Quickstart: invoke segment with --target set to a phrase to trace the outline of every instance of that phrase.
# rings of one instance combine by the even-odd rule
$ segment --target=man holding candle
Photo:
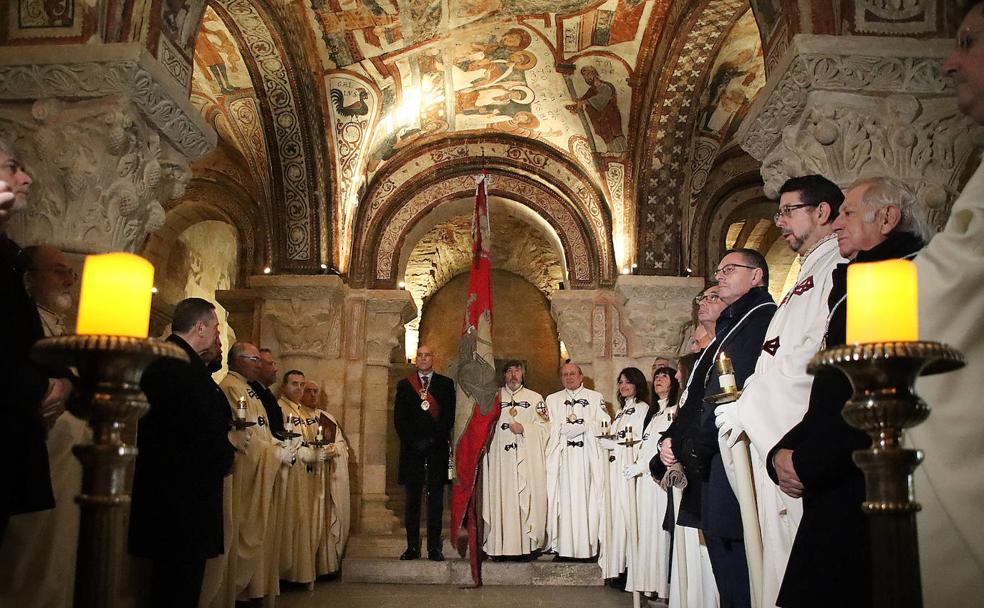
[[[223,554],[229,535],[223,531],[223,481],[232,466],[235,448],[248,445],[248,431],[228,431],[232,416],[225,398],[206,367],[205,355],[214,347],[218,334],[218,321],[212,304],[200,298],[190,298],[177,303],[172,320],[172,333],[166,340],[181,348],[189,356],[189,364],[169,357],[158,359],[147,368],[141,379],[141,387],[151,404],[148,413],[139,420],[129,533],[130,554],[151,559],[150,597],[153,607],[197,607],[207,559]]]
[[[320,537],[316,539],[316,573],[320,576],[338,572],[350,529],[350,490],[348,470],[349,460],[347,442],[336,418],[330,413],[320,407],[321,388],[314,382],[305,382],[302,404],[308,411],[316,412],[317,426],[315,433],[316,440],[325,443],[323,448],[325,459],[322,468],[325,486],[324,507],[322,512],[323,520]]]
[[[777,602],[778,606],[789,607],[834,605],[864,607],[872,605],[871,572],[871,543],[867,517],[861,510],[865,492],[863,475],[851,459],[853,451],[869,447],[869,435],[848,425],[840,413],[852,393],[849,381],[839,370],[825,370],[814,376],[807,413],[771,450],[766,462],[770,476],[787,496],[803,499],[803,514],[790,554]],[[912,190],[900,182],[886,177],[863,180],[849,190],[834,224],[840,254],[855,263],[913,257],[921,248],[927,231],[924,213]],[[847,264],[840,264],[833,270],[825,346],[830,347],[846,343]],[[893,298],[891,292],[882,297]]]
[[[230,591],[240,600],[279,595],[279,551],[286,498],[282,469],[293,465],[297,458],[297,446],[291,442],[282,443],[273,437],[262,402],[248,383],[258,379],[260,367],[259,349],[249,342],[237,342],[230,349],[227,361],[229,372],[219,385],[227,399],[227,407],[235,412],[241,399],[246,401],[246,420],[257,424],[252,429],[252,438],[247,447],[238,453],[230,481],[233,499],[227,503],[227,520],[232,537],[225,577],[227,588],[218,596],[221,603]]]
[[[54,372],[31,361],[28,356],[32,345],[44,336],[37,308],[24,289],[23,270],[16,262],[21,248],[6,235],[6,225],[12,215],[26,209],[32,178],[26,171],[9,143],[0,138],[0,317],[6,326],[0,334],[0,380],[5,392],[2,411],[8,436],[0,445],[0,485],[6,489],[0,496],[0,542],[2,542],[8,519],[11,515],[50,509],[54,504],[50,480],[49,462],[45,446],[45,429],[41,417],[63,411],[72,388],[68,371]]]
[[[916,259],[918,274],[918,309],[919,339],[947,343],[962,352],[968,365],[952,373],[919,378],[916,390],[932,409],[929,419],[907,432],[912,447],[925,450],[925,461],[915,472],[915,493],[924,510],[918,516],[919,545],[926,607],[984,606],[984,529],[979,522],[984,489],[981,471],[984,462],[983,421],[979,386],[984,375],[984,266],[984,164],[980,165],[955,201],[945,228],[934,237]],[[956,35],[956,47],[943,67],[956,84],[959,109],[978,125],[984,125],[984,0],[968,2],[965,15]]]
[[[719,406],[715,413],[723,442],[722,453],[727,469],[734,471],[729,449],[744,431],[749,439],[758,515],[762,535],[763,555],[762,605],[774,606],[802,512],[801,501],[782,493],[769,478],[765,464],[769,451],[786,432],[801,420],[806,411],[813,379],[806,371],[807,363],[819,349],[826,326],[828,296],[832,286],[832,272],[837,265],[847,261],[840,255],[833,224],[845,196],[836,184],[819,175],[791,178],[781,187],[779,205],[775,220],[790,248],[799,255],[800,267],[795,284],[782,299],[770,324],[753,374],[745,383],[741,397],[736,402]]]
[[[420,345],[416,351],[415,371],[397,383],[394,407],[394,424],[400,440],[400,456],[398,482],[404,486],[406,495],[405,518],[407,548],[400,560],[411,560],[420,557],[420,523],[422,495],[426,486],[428,510],[427,517],[428,558],[434,561],[443,561],[442,541],[444,485],[450,483],[448,472],[451,436],[454,426],[456,403],[456,392],[454,383],[449,377],[438,374],[433,370],[434,356],[432,349],[426,345]]]

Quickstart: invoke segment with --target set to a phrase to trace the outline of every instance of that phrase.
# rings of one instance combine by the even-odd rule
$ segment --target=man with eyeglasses
[[[749,440],[759,522],[763,547],[763,579],[760,583],[763,605],[774,606],[802,513],[801,500],[782,493],[769,478],[765,464],[769,451],[805,415],[814,378],[806,372],[807,364],[819,349],[826,326],[828,296],[832,286],[832,272],[837,265],[846,261],[840,254],[833,229],[844,195],[836,184],[817,174],[789,179],[780,190],[779,211],[774,215],[776,224],[791,249],[799,255],[800,268],[794,285],[782,298],[766,333],[754,373],[746,382],[738,402],[717,407],[716,422],[720,432],[724,462],[730,473],[734,468],[729,451],[744,431]]]
[[[769,474],[781,491],[793,498],[802,497],[803,513],[792,547],[776,605],[786,608],[833,605],[862,608],[872,605],[870,532],[868,519],[861,507],[865,493],[864,476],[852,460],[853,451],[870,446],[868,434],[849,426],[840,413],[853,392],[847,378],[840,371],[824,371],[814,377],[807,409],[803,419],[783,436],[765,459]],[[834,224],[840,254],[852,264],[913,257],[920,250],[929,232],[924,210],[913,191],[900,181],[888,178],[872,178],[861,181],[849,189]],[[830,347],[845,343],[847,298],[846,283],[848,263],[838,265],[833,272],[824,345]]]
[[[41,417],[48,430],[45,442],[51,469],[51,482],[55,500],[54,509],[22,514],[12,517],[0,550],[0,571],[10,573],[0,584],[0,605],[18,605],[33,602],[43,605],[70,605],[79,525],[79,506],[74,500],[81,490],[82,465],[72,453],[72,446],[91,440],[91,434],[85,422],[65,411],[64,405],[60,405],[42,410]],[[23,249],[18,260],[24,269],[23,282],[28,294],[36,305],[45,337],[58,336],[65,333],[63,317],[73,306],[72,288],[75,282],[75,274],[63,253],[56,248],[48,246],[31,246]]]
[[[270,348],[259,348],[259,367],[256,380],[248,381],[249,385],[261,400],[267,415],[267,421],[274,436],[281,437],[284,432],[284,425],[283,414],[277,398],[269,388],[277,382],[278,374],[278,367],[277,362]]]
[[[210,592],[215,581],[213,576],[221,571],[218,588],[219,598],[232,598],[236,600],[252,600],[279,595],[279,568],[281,529],[286,503],[285,477],[281,470],[290,467],[297,461],[297,444],[291,440],[280,442],[272,434],[263,404],[248,383],[259,378],[261,363],[259,349],[249,342],[236,342],[230,349],[227,361],[229,371],[220,386],[234,415],[245,406],[245,420],[253,423],[250,440],[239,445],[234,468],[229,484],[232,500],[226,502],[229,539],[228,559],[210,569],[206,587]]]
[[[702,410],[695,444],[703,475],[703,486],[701,490],[701,523],[723,607],[751,607],[751,598],[740,511],[736,496],[732,489],[724,466],[715,425],[714,406],[706,405]],[[737,386],[740,390],[753,371],[762,349],[766,331],[777,307],[768,291],[768,266],[763,256],[753,249],[735,249],[726,253],[712,274],[718,285],[717,294],[726,306],[721,312],[715,326],[715,340],[712,344],[715,360],[724,354],[731,359]],[[722,392],[718,375],[712,368],[704,380],[703,396],[708,397]],[[691,382],[690,391],[698,387]]]
[[[915,494],[923,509],[918,518],[919,545],[926,607],[984,606],[984,526],[980,525],[981,506],[984,502],[984,480],[980,472],[984,466],[984,411],[981,407],[980,387],[984,372],[984,221],[984,164],[980,165],[954,203],[946,227],[932,239],[915,260],[918,269],[919,339],[945,342],[962,351],[968,365],[957,372],[919,378],[916,389],[933,410],[928,419],[906,433],[912,446],[925,451],[925,461],[915,472]],[[958,108],[976,124],[984,127],[984,1],[970,2],[957,33],[957,46],[942,67],[955,83]]]

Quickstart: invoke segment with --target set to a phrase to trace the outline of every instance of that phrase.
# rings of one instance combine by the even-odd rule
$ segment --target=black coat
[[[247,384],[254,390],[261,402],[267,414],[267,420],[272,434],[276,437],[282,437],[285,431],[283,413],[276,397],[270,389],[258,381],[249,381]]]
[[[764,286],[753,289],[723,310],[716,324],[715,343],[731,359],[737,386],[741,388],[754,371],[771,320],[776,310],[773,299]],[[706,405],[701,412],[700,427],[696,438],[697,451],[705,477],[702,489],[702,504],[701,529],[707,534],[732,539],[743,539],[743,531],[738,502],[727,478],[719,448],[718,433],[715,423],[715,406]],[[721,393],[717,370],[712,368],[704,393],[704,397]],[[744,315],[760,304],[766,304],[753,312],[742,321]]]
[[[428,475],[432,483],[439,479],[449,484],[447,472],[450,442],[454,426],[456,399],[455,385],[450,378],[434,373],[429,383],[429,392],[439,403],[439,416],[436,420],[429,412],[425,412],[420,406],[422,400],[406,378],[397,383],[394,410],[394,422],[401,444],[398,483],[403,484],[423,484]]]
[[[48,387],[48,378],[68,375],[44,367],[31,361],[29,355],[32,345],[45,335],[36,306],[24,289],[22,272],[16,263],[20,248],[4,235],[0,233],[0,322],[4,323],[0,336],[0,410],[5,426],[5,438],[0,444],[0,511],[0,525],[9,515],[53,508],[54,504],[45,436],[46,432],[39,407]]]
[[[232,415],[228,402],[198,354],[180,337],[172,335],[166,340],[181,347],[189,356],[191,364],[168,358],[155,361],[143,374],[141,385],[150,403],[149,412],[138,421],[137,448],[129,534],[129,550],[134,555],[151,558],[184,557],[188,559],[206,559],[223,553],[223,478],[230,473],[235,452],[227,437]]]
[[[792,428],[770,452],[767,463],[769,475],[778,483],[772,459],[779,449],[793,449],[793,465],[804,486],[803,502],[804,512],[792,549],[778,599],[778,606],[789,607],[831,606],[864,607],[872,606],[871,568],[871,541],[867,516],[861,510],[865,489],[863,474],[853,462],[853,451],[870,447],[870,439],[867,434],[848,425],[841,415],[842,408],[853,392],[846,376],[835,370],[825,370],[815,375],[808,410],[802,421]],[[878,261],[903,257],[918,251],[923,245],[919,239],[906,233],[892,233],[886,241],[867,252],[860,252],[853,263]],[[833,309],[824,343],[829,347],[845,344],[846,335],[846,299]],[[846,295],[847,264],[841,264],[834,270],[828,303],[831,308]]]

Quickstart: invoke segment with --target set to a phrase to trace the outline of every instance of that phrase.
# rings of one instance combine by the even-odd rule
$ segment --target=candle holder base
[[[118,336],[62,336],[42,339],[32,347],[31,357],[44,364],[75,367],[79,372],[74,394],[68,405],[69,412],[87,421],[93,432],[92,444],[74,446],[73,452],[83,465],[82,491],[77,500],[81,510],[76,572],[75,605],[83,608],[113,606],[118,602],[119,576],[123,569],[122,554],[126,536],[125,517],[130,500],[130,477],[127,473],[138,450],[127,441],[127,436],[134,436],[131,426],[150,408],[139,386],[145,368],[158,358],[168,357],[188,361],[188,356],[180,347],[164,341]]]
[[[250,427],[255,426],[257,423],[254,421],[249,421],[236,419],[232,421],[230,425],[232,429],[237,430],[243,430]]]
[[[742,393],[741,389],[736,391],[724,392],[708,396],[703,399],[705,403],[713,405],[720,405],[734,402],[738,400]]]
[[[285,441],[297,438],[303,436],[299,433],[288,431],[279,432],[274,434],[277,439]]]
[[[854,451],[853,459],[865,475],[866,499],[862,507],[871,519],[872,538],[874,605],[878,607],[920,607],[922,603],[915,514],[921,507],[915,500],[912,474],[923,458],[921,451],[902,448],[903,431],[922,422],[930,415],[930,407],[915,393],[914,386],[917,376],[949,372],[964,366],[963,356],[953,348],[941,343],[921,342],[892,342],[845,345],[821,351],[809,362],[808,371],[814,374],[827,368],[838,369],[849,378],[854,392],[843,408],[842,415],[848,424],[867,433],[872,439],[871,449]]]

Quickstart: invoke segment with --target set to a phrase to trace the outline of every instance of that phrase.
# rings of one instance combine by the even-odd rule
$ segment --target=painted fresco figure
[[[624,153],[627,149],[626,139],[623,131],[621,114],[617,101],[616,89],[612,84],[601,79],[596,69],[590,66],[585,66],[580,71],[589,88],[573,106],[567,106],[572,110],[584,110],[587,114],[593,128],[597,134],[606,143],[608,153]]]

